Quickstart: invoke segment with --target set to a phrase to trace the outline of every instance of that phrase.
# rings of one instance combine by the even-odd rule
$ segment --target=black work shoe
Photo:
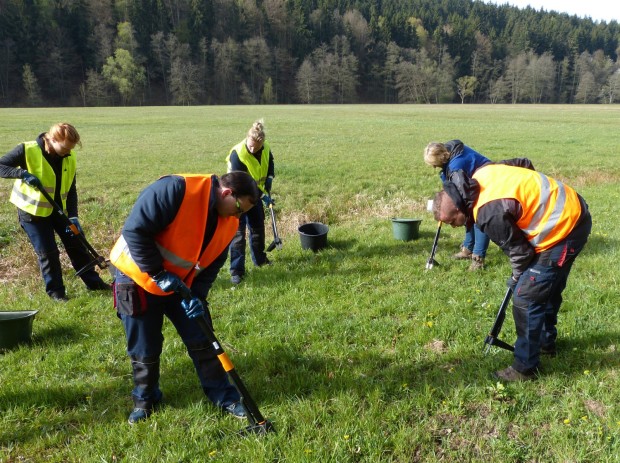
[[[242,279],[242,276],[240,275],[234,274],[236,275],[231,275],[231,282],[233,285],[237,285],[241,283]]]
[[[231,415],[236,418],[243,419],[247,417],[246,411],[244,407],[241,402],[235,402],[227,406],[222,407],[223,412]]]
[[[522,373],[516,370],[511,366],[506,368],[498,371],[493,374],[498,379],[508,382],[519,382],[535,380],[537,376],[537,374],[533,372],[528,374]]]
[[[112,288],[110,284],[106,283],[102,280],[98,280],[100,281],[91,282],[86,284],[88,290],[96,291],[97,290],[111,290]]]
[[[153,411],[152,409],[134,408],[130,414],[128,418],[128,423],[132,425],[140,421],[143,421],[149,418]]]
[[[50,298],[56,301],[63,302],[69,301],[68,300],[68,299],[64,292],[58,291],[53,291],[48,294]]]
[[[541,347],[540,352],[541,355],[545,355],[551,357],[556,357],[557,353],[556,347],[555,344],[551,344],[553,345],[543,346]]]
[[[273,265],[272,264],[272,262],[267,258],[265,258],[265,259],[262,263],[258,265],[258,267],[269,266]]]

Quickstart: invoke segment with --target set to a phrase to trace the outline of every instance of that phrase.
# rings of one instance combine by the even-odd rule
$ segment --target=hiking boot
[[[241,402],[235,402],[227,406],[222,407],[223,412],[231,415],[236,418],[243,419],[247,417],[246,411],[244,407]]]
[[[535,380],[537,376],[536,372],[527,373],[522,373],[516,370],[511,366],[507,367],[494,373],[494,376],[498,379],[508,382],[519,382]]]
[[[153,412],[153,409],[134,408],[130,414],[128,418],[128,423],[132,425],[140,421],[144,421],[144,420],[148,419]]]
[[[452,256],[454,260],[455,259],[460,260],[471,259],[472,255],[472,251],[464,247],[462,247],[460,251]]]
[[[231,275],[231,283],[234,285],[238,285],[241,283],[242,279],[242,275],[234,274],[235,275]]]
[[[472,254],[472,261],[470,266],[468,270],[471,271],[483,270],[484,268],[484,257],[479,256],[474,254]]]

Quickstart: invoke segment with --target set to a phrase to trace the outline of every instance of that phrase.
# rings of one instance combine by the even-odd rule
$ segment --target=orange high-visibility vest
[[[562,240],[572,231],[581,215],[581,206],[577,193],[571,188],[558,181],[539,172],[523,168],[504,165],[488,165],[478,169],[472,177],[477,180],[480,186],[480,194],[473,209],[474,219],[476,221],[479,209],[490,201],[509,198],[517,200],[520,204],[523,212],[516,224],[525,234],[537,253],[547,250]]]
[[[212,180],[210,175],[197,175],[185,174],[180,176],[185,179],[186,188],[184,197],[178,212],[173,221],[155,237],[156,244],[163,258],[164,269],[180,277],[189,289],[193,280],[200,272],[208,267],[229,245],[237,230],[239,221],[237,217],[231,216],[226,218],[219,216],[215,233],[205,250],[201,253],[207,222]],[[110,253],[110,261],[117,268],[149,293],[162,296],[172,294],[163,292],[146,272],[141,271],[131,256],[131,252],[122,234]]]

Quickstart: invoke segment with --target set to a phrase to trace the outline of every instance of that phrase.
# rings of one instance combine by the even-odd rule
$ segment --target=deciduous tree
[[[119,47],[115,52],[114,56],[108,57],[102,71],[103,76],[111,85],[115,87],[120,96],[122,105],[126,105],[137,98],[139,92],[143,87],[146,81],[145,72],[143,67],[136,64],[132,56],[128,50]]]
[[[22,75],[23,85],[26,96],[26,101],[29,106],[36,106],[41,104],[42,100],[40,88],[36,77],[29,64],[25,64],[23,67],[23,71]]]

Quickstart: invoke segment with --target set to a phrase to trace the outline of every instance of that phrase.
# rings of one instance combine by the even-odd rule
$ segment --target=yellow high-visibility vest
[[[248,168],[248,172],[256,182],[261,191],[266,194],[265,186],[269,165],[269,161],[270,147],[267,141],[264,141],[261,156],[261,161],[259,162],[254,155],[247,150],[246,141],[245,139],[232,148],[226,159],[228,164],[228,173],[231,169],[230,157],[233,151],[236,152],[241,162]]]
[[[28,185],[19,178],[14,183],[10,198],[10,202],[29,214],[41,217],[50,216],[53,211],[53,206],[47,201],[39,190]],[[41,149],[36,141],[24,142],[26,164],[26,168],[28,172],[38,177],[47,193],[53,198],[55,197],[56,181],[56,176],[52,167],[44,157]],[[70,154],[62,159],[62,170],[60,190],[61,206],[66,213],[66,200],[76,172],[76,156],[72,150]]]

